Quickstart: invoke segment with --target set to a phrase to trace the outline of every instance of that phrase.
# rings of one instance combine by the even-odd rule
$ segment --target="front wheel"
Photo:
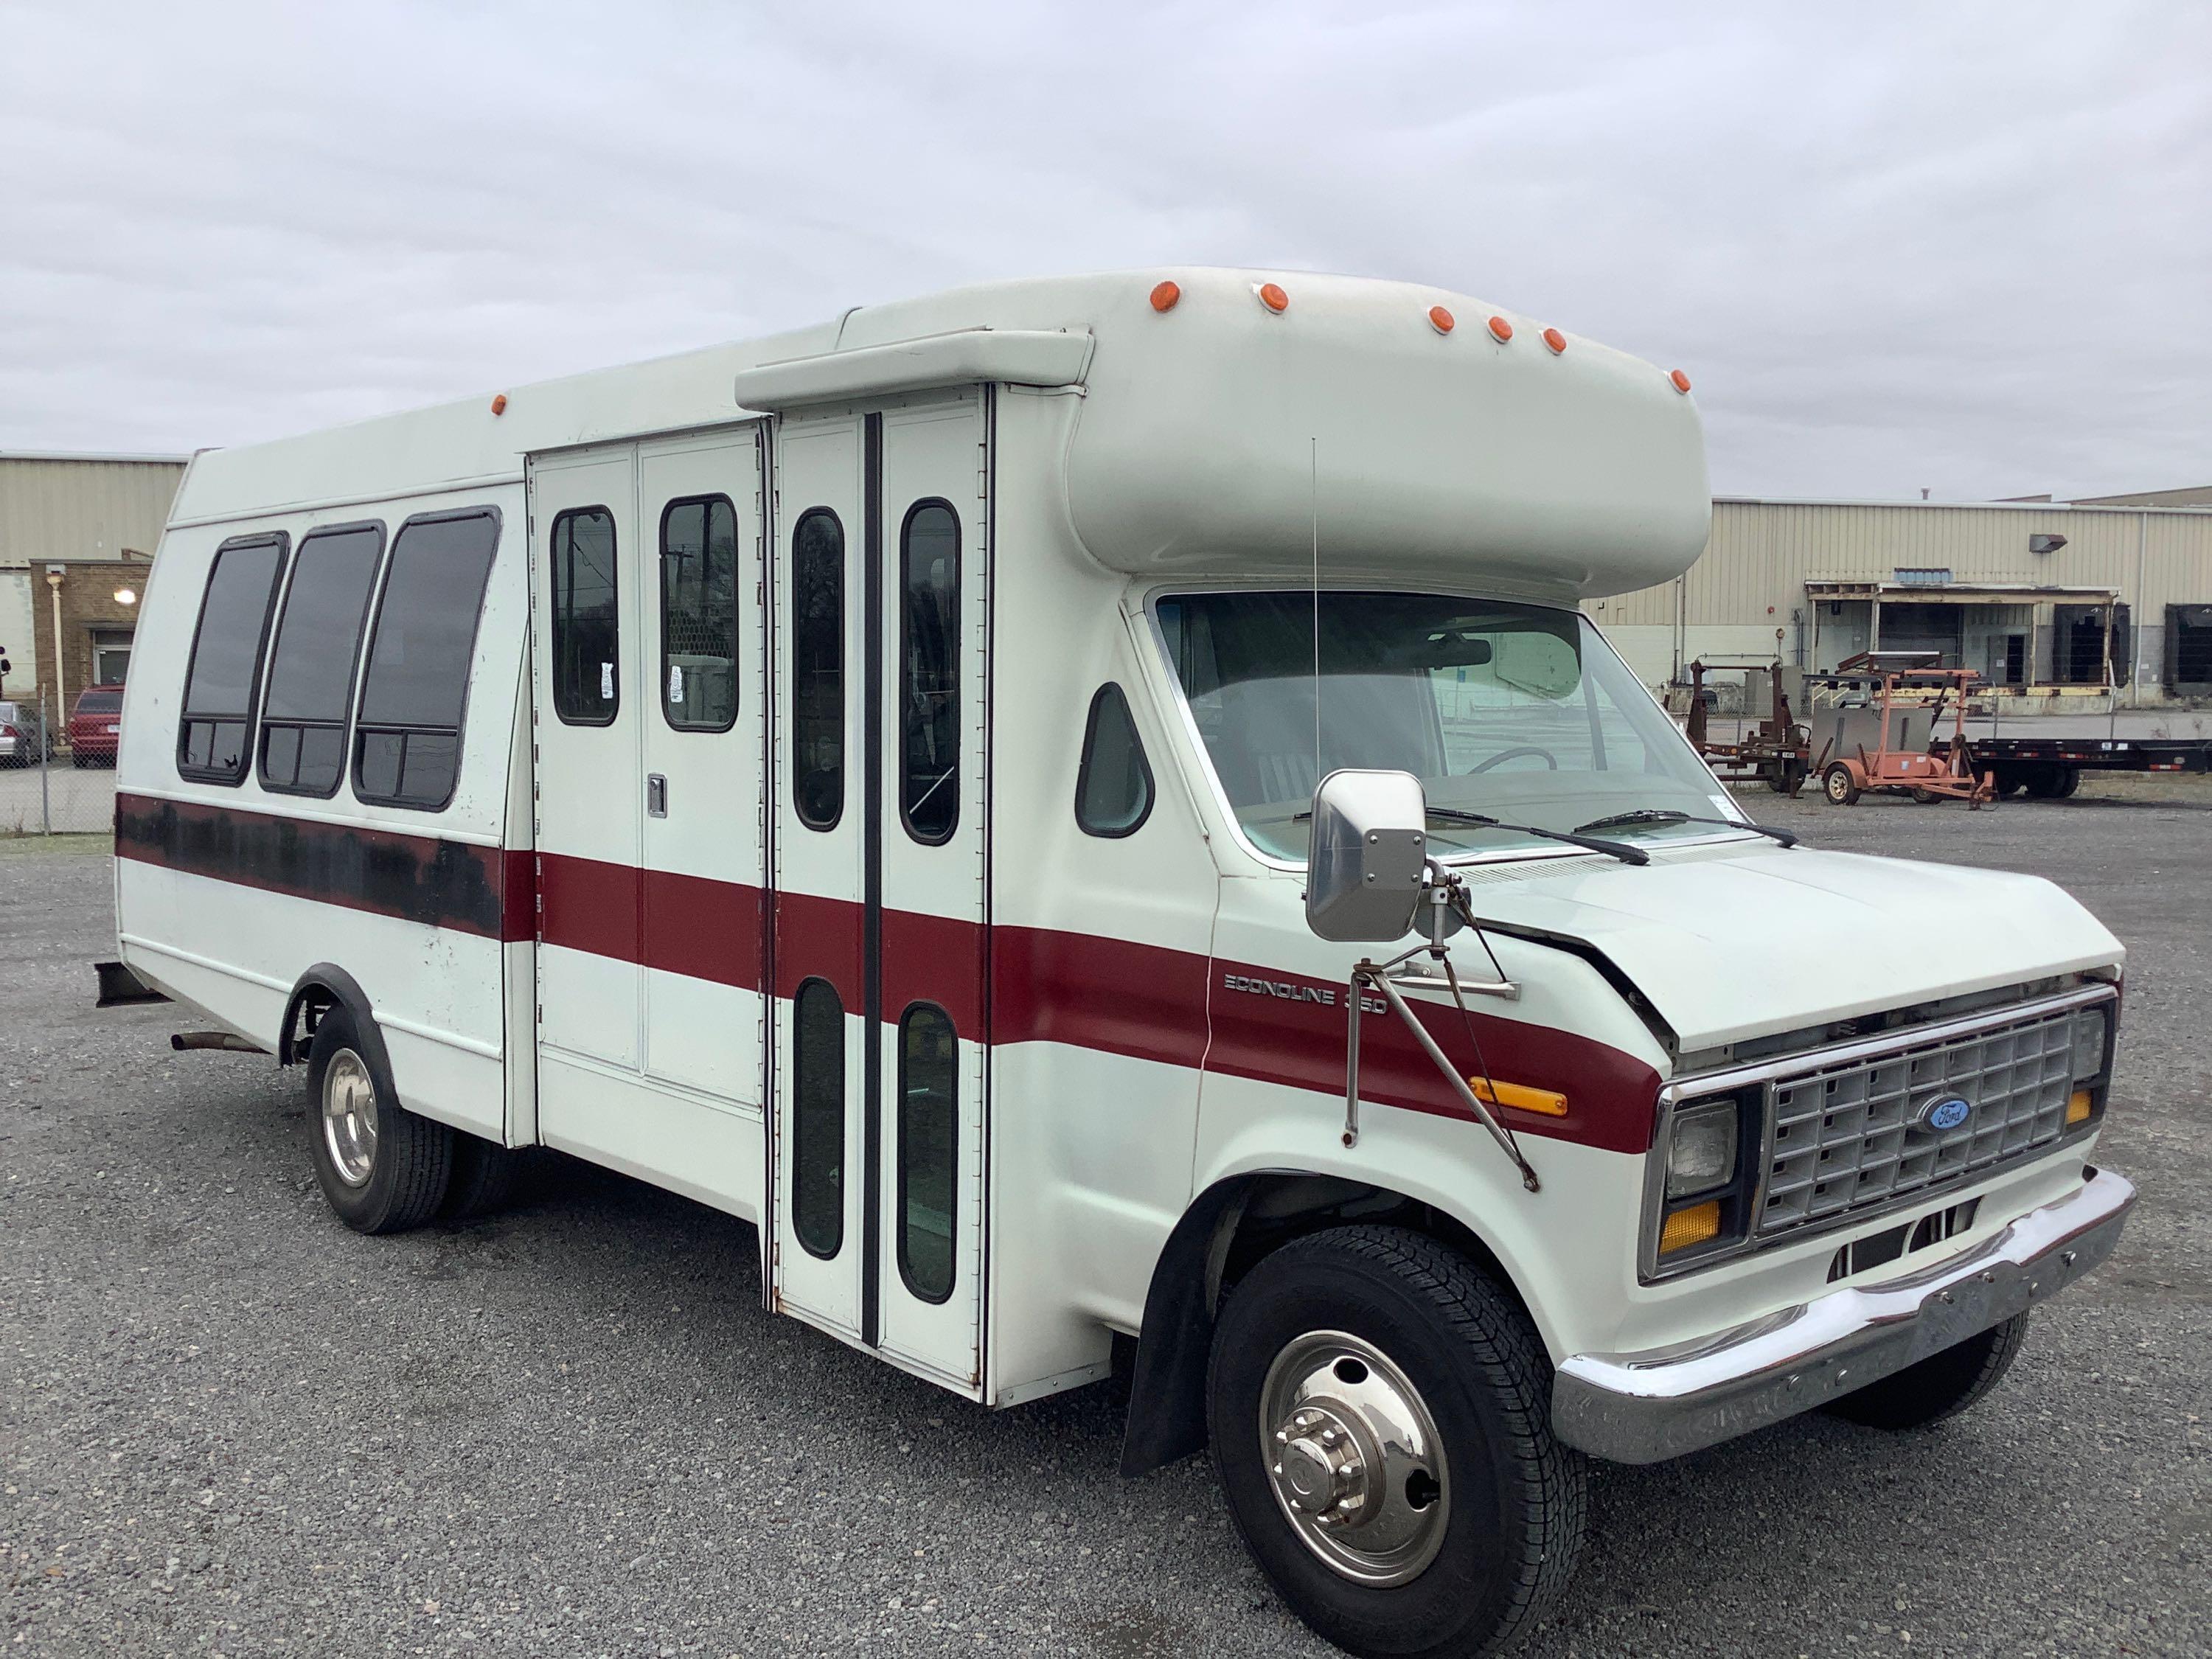
[[[1584,1463],[1550,1431],[1548,1362],[1523,1311],[1465,1258],[1423,1234],[1367,1225],[1334,1230],[1295,1241],[1260,1261],[1235,1289],[1217,1324],[1209,1371],[1208,1418],[1217,1468],[1236,1523],[1255,1559],[1296,1613],[1322,1636],[1357,1655],[1479,1656],[1497,1653],[1543,1613],[1571,1576],[1586,1521]]]
[[[1855,804],[1859,799],[1860,790],[1849,766],[1842,762],[1830,763],[1823,774],[1823,791],[1826,799],[1834,805],[1847,805]]]
[[[1970,1408],[1996,1388],[2011,1365],[2025,1340],[2029,1316],[2024,1311],[2001,1324],[1830,1403],[1826,1409],[1833,1415],[1867,1426],[1898,1431],[1928,1425]]]

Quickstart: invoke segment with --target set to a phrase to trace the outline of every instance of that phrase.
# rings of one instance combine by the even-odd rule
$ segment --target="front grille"
[[[2101,1055],[2103,1011],[2062,1009],[2034,1018],[1775,1078],[1768,1085],[1771,1133],[1754,1231],[1763,1239],[1980,1172],[2053,1144],[2060,1138],[2075,1077],[2077,1023],[2092,1019]],[[1950,1093],[1961,1095],[1972,1109],[1963,1123],[1948,1131],[1914,1127],[1917,1109],[1933,1097]],[[2079,1041],[2088,1042],[2088,1028],[2079,1027]]]

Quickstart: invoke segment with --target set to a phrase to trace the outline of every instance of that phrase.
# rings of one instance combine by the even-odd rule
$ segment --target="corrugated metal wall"
[[[183,463],[152,460],[25,458],[0,455],[0,563],[36,563],[42,560],[117,558],[125,546],[150,554],[155,550],[184,471]]]

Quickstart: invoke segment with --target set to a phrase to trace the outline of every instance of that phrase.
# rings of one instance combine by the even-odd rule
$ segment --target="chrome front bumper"
[[[1570,1356],[1557,1367],[1553,1393],[1553,1425],[1559,1438],[1595,1455],[1627,1463],[1652,1463],[1712,1445],[1821,1405],[1964,1340],[2056,1294],[2102,1262],[2113,1249],[2136,1194],[2131,1183],[2111,1172],[2092,1171],[2078,1191],[2020,1217],[1984,1243],[1928,1268],[1883,1283],[1840,1290],[1705,1339],[1640,1353]]]

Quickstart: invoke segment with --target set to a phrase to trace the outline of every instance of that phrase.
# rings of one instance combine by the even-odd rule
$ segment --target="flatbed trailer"
[[[2039,798],[2065,798],[2074,794],[2083,770],[2212,773],[2212,738],[2150,739],[2061,736],[1964,738],[1972,772],[1990,774],[1998,796],[2024,793]],[[1931,752],[1948,756],[1952,739],[1940,738],[1931,745]]]

